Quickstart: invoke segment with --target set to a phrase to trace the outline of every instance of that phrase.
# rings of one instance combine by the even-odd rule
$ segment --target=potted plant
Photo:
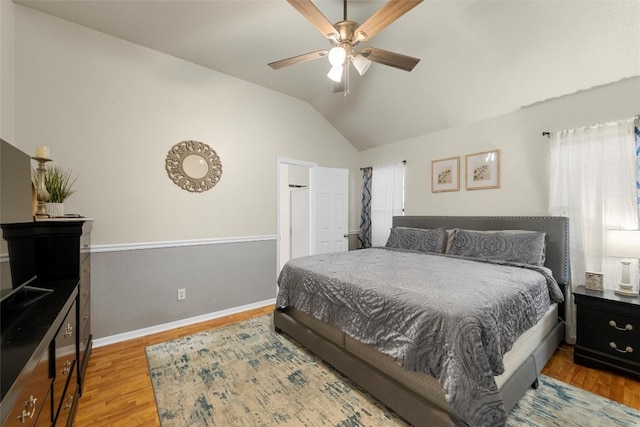
[[[49,199],[45,206],[50,217],[60,217],[64,216],[64,201],[74,193],[73,186],[78,177],[72,177],[71,170],[66,170],[59,166],[52,166],[46,169],[44,177],[45,188],[49,194]],[[38,185],[38,178],[37,171],[34,169],[32,176],[36,189]]]

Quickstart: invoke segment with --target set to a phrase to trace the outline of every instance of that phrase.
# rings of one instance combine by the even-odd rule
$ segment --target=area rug
[[[335,426],[344,427],[367,426],[408,426],[398,416],[374,399],[352,382],[299,346],[273,331],[272,316],[267,315],[145,348],[160,420],[162,427],[209,426]],[[640,412],[617,403],[541,375],[539,389],[528,391],[508,417],[509,426],[640,426]]]

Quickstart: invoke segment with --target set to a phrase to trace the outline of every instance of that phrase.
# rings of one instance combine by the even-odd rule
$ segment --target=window
[[[371,240],[372,246],[384,246],[388,238],[392,222],[393,216],[404,215],[404,162],[400,162],[395,164],[373,167],[371,189]]]

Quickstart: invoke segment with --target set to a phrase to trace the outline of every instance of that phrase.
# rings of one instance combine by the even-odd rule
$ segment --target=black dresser
[[[1,384],[0,423],[1,427],[18,426],[68,426],[72,424],[92,344],[90,324],[90,276],[89,243],[92,220],[51,220],[26,223],[2,224],[3,238],[7,241],[12,277],[20,281],[36,272],[37,279],[29,285],[45,291],[31,290],[13,295],[2,302]]]
[[[577,309],[577,339],[574,351],[574,362],[581,365],[594,368],[606,368],[619,371],[640,379],[640,299],[636,297],[621,296],[610,290],[599,291],[589,290],[580,285],[573,293]]]

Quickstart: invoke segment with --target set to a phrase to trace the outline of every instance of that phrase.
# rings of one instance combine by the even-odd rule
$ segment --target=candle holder
[[[39,157],[31,157],[38,162],[38,166],[37,170],[38,174],[38,183],[36,191],[37,197],[37,208],[35,213],[35,217],[38,218],[49,217],[48,213],[47,213],[45,204],[49,199],[50,196],[46,188],[45,184],[46,162],[52,161],[51,159]]]

